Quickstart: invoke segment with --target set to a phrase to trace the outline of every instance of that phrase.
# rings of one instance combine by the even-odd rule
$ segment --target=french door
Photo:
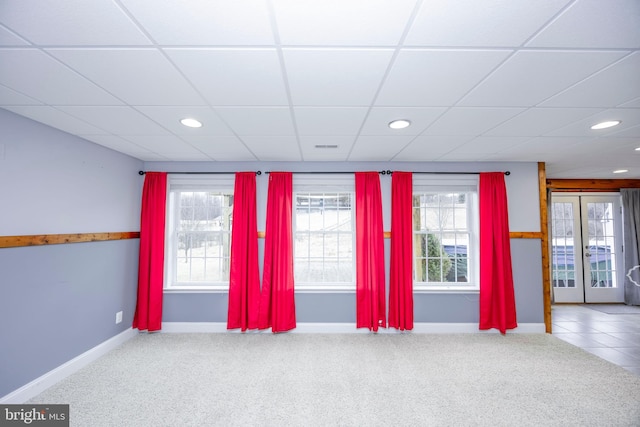
[[[577,195],[566,193],[552,194],[551,230],[552,244],[552,282],[554,289],[554,301],[562,303],[610,303],[623,302],[624,296],[622,270],[622,224],[620,198],[619,194]]]

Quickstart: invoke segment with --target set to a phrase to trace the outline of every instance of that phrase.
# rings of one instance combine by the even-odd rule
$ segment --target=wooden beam
[[[140,238],[140,232],[107,232],[105,233],[87,233],[65,234],[37,235],[7,236],[0,236],[0,248],[21,247],[60,244],[80,243],[87,242],[118,240]]]
[[[640,188],[640,179],[546,179],[546,188],[552,189],[554,191],[618,191],[622,188]]]
[[[540,224],[542,232],[541,247],[542,271],[543,297],[544,320],[546,333],[552,334],[551,296],[551,284],[550,269],[549,246],[548,213],[548,204],[546,170],[544,162],[539,162],[538,165],[540,210]]]

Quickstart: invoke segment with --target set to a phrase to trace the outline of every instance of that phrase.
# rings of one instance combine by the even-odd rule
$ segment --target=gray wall
[[[289,162],[260,162],[190,163],[146,162],[145,170],[172,171],[221,171],[225,172],[246,171],[348,171],[371,170],[444,171],[476,172],[481,171],[511,171],[510,175],[506,177],[508,196],[510,231],[540,232],[538,177],[537,163],[386,163],[382,162],[352,163],[319,162],[315,163]],[[511,244],[518,319],[520,323],[544,323],[542,281],[542,268],[540,239],[512,239]],[[454,323],[476,323],[479,315],[478,293],[438,292],[434,293],[415,293],[414,298],[415,322]],[[228,294],[223,292],[202,293],[165,293],[163,318],[164,322],[226,322]],[[298,292],[295,297],[297,322],[355,323],[355,292],[324,293]],[[264,230],[268,182],[267,173],[257,177],[258,230]],[[383,200],[384,230],[390,230],[390,176],[381,176],[381,185]],[[385,240],[386,273],[388,285],[390,241]],[[259,243],[261,266],[263,239]]]
[[[135,306],[139,239],[127,240],[0,249],[0,396],[4,396],[130,327]],[[142,166],[142,162],[0,109],[0,236],[19,235],[138,231],[142,180],[137,172]],[[115,325],[116,311],[123,311],[123,322]]]

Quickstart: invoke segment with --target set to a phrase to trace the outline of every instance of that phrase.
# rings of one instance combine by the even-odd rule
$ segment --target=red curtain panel
[[[479,329],[484,330],[495,328],[504,334],[507,329],[517,328],[515,298],[512,271],[506,187],[504,180],[504,174],[500,172],[480,173],[479,182],[480,232],[480,310]]]
[[[296,328],[294,284],[292,222],[292,172],[271,172],[269,178],[266,219],[263,279],[259,311],[258,328],[263,329],[271,327],[273,332],[283,332]]]
[[[357,302],[356,313],[357,320],[356,324],[357,328],[367,328],[375,332],[381,327],[386,327],[384,244],[381,193],[379,176],[378,172],[355,172],[356,205],[356,298]]]
[[[139,268],[138,287],[136,308],[132,326],[140,330],[156,331],[161,329],[163,294],[163,283],[165,236],[165,221],[167,182],[167,172],[146,172],[145,177],[142,198],[140,235]]]
[[[256,204],[256,172],[237,172],[235,176],[233,207],[230,264],[230,273],[227,330],[240,328],[243,332],[249,329],[256,329],[258,325],[258,313],[260,297],[260,286],[258,252],[257,217]]]
[[[391,197],[391,228],[389,306],[389,326],[401,330],[413,330],[413,232],[412,221],[413,189],[411,172],[399,172],[395,171],[392,176]]]

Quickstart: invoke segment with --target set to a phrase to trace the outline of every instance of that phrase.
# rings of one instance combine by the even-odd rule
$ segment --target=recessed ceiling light
[[[621,173],[625,173],[629,171],[626,169],[621,169],[613,171],[613,173],[617,174]]]
[[[634,150],[636,151],[640,151],[640,147],[638,147]]]
[[[180,123],[188,127],[197,128],[202,127],[202,123],[195,119],[191,118],[185,118],[180,120]]]
[[[392,129],[396,129],[394,130],[407,128],[412,123],[408,120],[404,119],[398,119],[400,120],[395,120],[389,123],[388,126]]]
[[[620,124],[622,122],[619,120],[616,120],[612,121],[607,121],[595,124],[596,125],[591,126],[591,129],[596,130],[604,129],[615,126]]]
[[[338,147],[338,145],[332,144],[317,144],[316,143],[315,148],[320,149],[337,149]]]

